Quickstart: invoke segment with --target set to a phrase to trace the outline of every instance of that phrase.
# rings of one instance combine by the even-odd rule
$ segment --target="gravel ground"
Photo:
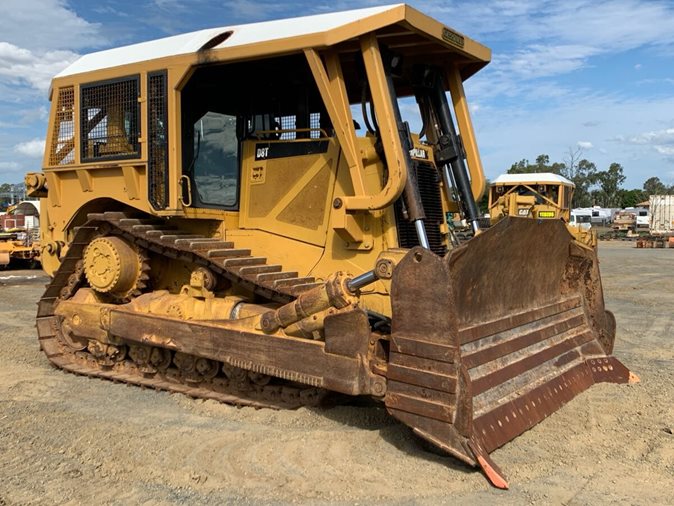
[[[635,385],[604,384],[593,387],[541,424],[492,454],[510,479],[510,491],[492,489],[480,473],[452,459],[428,452],[406,428],[388,417],[380,407],[344,406],[281,412],[234,407],[67,374],[51,367],[38,348],[34,326],[35,304],[47,279],[32,271],[0,271],[0,506],[19,504],[201,504],[245,503],[380,504],[503,503],[587,504],[592,503],[671,504],[674,487],[674,327],[674,249],[637,249],[628,242],[601,242],[600,257],[607,307],[616,313],[618,327],[615,354],[642,379]]]

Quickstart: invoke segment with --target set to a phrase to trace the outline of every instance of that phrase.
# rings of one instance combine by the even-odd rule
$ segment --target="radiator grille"
[[[90,161],[131,158],[136,158],[140,156],[139,133],[139,108],[138,101],[139,81],[137,76],[103,83],[92,83],[81,86],[81,153],[82,161]]]
[[[168,146],[167,142],[168,126],[166,72],[148,74],[148,182],[148,195],[151,205],[156,209],[165,209],[168,204]]]
[[[416,173],[422,202],[426,217],[424,223],[429,243],[430,249],[438,255],[443,256],[448,252],[440,228],[444,220],[439,182],[439,174],[433,165],[426,163],[416,163]],[[402,214],[403,202],[402,196],[395,204],[395,210],[397,226],[399,246],[403,248],[411,248],[419,244],[414,224],[405,219]]]

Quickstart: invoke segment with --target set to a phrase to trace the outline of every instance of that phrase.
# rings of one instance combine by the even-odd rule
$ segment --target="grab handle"
[[[191,207],[192,203],[192,199],[191,182],[190,178],[186,175],[182,175],[179,180],[180,193],[179,198],[180,203],[185,207]],[[186,181],[187,193],[187,201],[184,200],[185,189],[183,185],[183,181]]]

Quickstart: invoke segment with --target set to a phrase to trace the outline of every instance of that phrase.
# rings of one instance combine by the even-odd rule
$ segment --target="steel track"
[[[297,272],[285,272],[280,265],[268,265],[265,258],[251,256],[250,250],[238,249],[230,242],[187,233],[154,218],[141,218],[118,212],[107,212],[98,214],[90,214],[86,223],[75,230],[75,235],[63,260],[38,305],[37,324],[40,346],[52,364],[71,373],[102,378],[162,390],[181,393],[196,398],[210,399],[239,406],[278,408],[295,408],[305,405],[316,405],[324,396],[326,391],[274,379],[268,384],[261,384],[260,377],[239,369],[227,377],[219,363],[217,376],[208,378],[173,367],[157,368],[147,364],[138,364],[127,358],[113,360],[96,358],[91,352],[74,349],[64,338],[55,309],[59,301],[69,299],[85,281],[82,259],[86,245],[99,235],[117,235],[136,245],[140,249],[207,268],[232,282],[240,285],[269,300],[283,303],[293,300],[297,294],[320,284],[314,278],[299,277]]]

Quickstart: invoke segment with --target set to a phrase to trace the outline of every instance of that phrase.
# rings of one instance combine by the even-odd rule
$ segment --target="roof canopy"
[[[552,173],[524,173],[520,174],[502,174],[490,183],[495,184],[560,184],[568,186],[575,187],[575,184],[566,178],[560,175]]]
[[[40,200],[29,200],[27,201],[23,201],[17,204],[14,214],[19,215],[35,216],[39,216],[40,212]]]
[[[387,43],[392,49],[413,47],[431,42],[445,53],[451,51],[462,55],[462,76],[466,78],[488,63],[491,56],[489,49],[439,23],[404,4],[398,4],[325,14],[208,29],[98,52],[82,56],[55,77],[59,78],[114,67],[185,55],[203,55],[207,50],[213,53],[221,49],[241,50],[236,52],[249,57],[268,55],[281,51],[290,52],[309,47],[317,48],[331,46],[373,31],[382,30]]]

